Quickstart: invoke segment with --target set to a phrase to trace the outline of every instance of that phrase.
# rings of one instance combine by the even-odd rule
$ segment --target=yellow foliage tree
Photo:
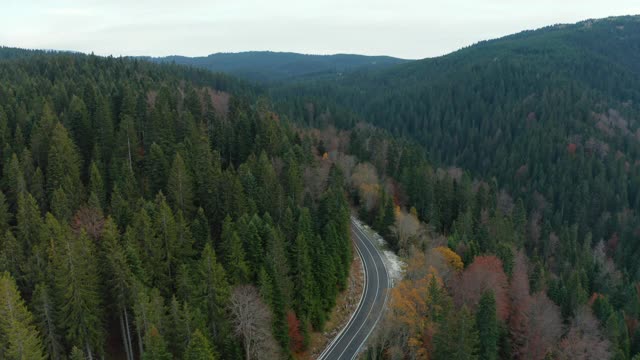
[[[464,264],[459,255],[455,252],[449,248],[444,246],[441,246],[434,249],[439,252],[450,266],[456,271],[460,271],[464,268]]]

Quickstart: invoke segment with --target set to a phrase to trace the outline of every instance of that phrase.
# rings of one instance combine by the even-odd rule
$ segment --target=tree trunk
[[[129,322],[128,317],[128,312],[126,308],[126,306],[123,311],[124,315],[125,327],[128,346],[128,351],[130,355],[130,360],[134,360],[134,358],[132,340]]]

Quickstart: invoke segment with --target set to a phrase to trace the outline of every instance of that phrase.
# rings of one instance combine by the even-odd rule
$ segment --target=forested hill
[[[627,264],[630,276],[640,277],[640,267],[634,256],[640,253],[640,245],[632,231],[638,223],[636,212],[640,207],[640,131],[640,17],[621,17],[587,21],[572,25],[559,25],[481,43],[443,57],[414,62],[382,71],[352,74],[338,81],[316,81],[302,82],[273,90],[294,118],[305,118],[308,123],[319,124],[329,118],[325,113],[344,114],[353,111],[356,115],[334,117],[338,125],[349,127],[354,121],[362,120],[415,139],[426,148],[435,164],[457,165],[487,179],[493,178],[516,197],[522,197],[530,210],[536,208],[536,197],[540,194],[549,205],[546,216],[556,225],[577,224],[581,238],[591,231],[594,240],[622,237],[616,255]],[[617,217],[623,213],[633,216]]]
[[[263,83],[268,82],[290,80],[299,78],[331,75],[335,76],[340,74],[364,69],[385,68],[393,65],[408,62],[406,60],[385,56],[369,56],[345,54],[327,55],[311,55],[283,52],[253,51],[251,52],[229,53],[218,53],[203,57],[170,56],[158,58],[144,58],[154,62],[182,64],[207,69],[212,71],[228,73],[249,80]]]
[[[383,358],[433,356],[437,358],[471,358],[459,354],[492,354],[490,358],[573,359],[584,353],[587,359],[629,359],[640,352],[640,261],[640,16],[584,21],[573,25],[559,25],[481,43],[439,58],[422,60],[385,69],[350,74],[338,79],[300,81],[271,89],[283,112],[314,126],[333,124],[343,128],[362,128],[360,120],[386,129],[395,136],[377,136],[374,140],[352,133],[351,146],[375,154],[367,158],[391,183],[394,194],[412,215],[396,214],[396,232],[402,219],[421,220],[440,237],[428,239],[427,243],[445,244],[462,257],[464,270],[444,281],[453,298],[476,312],[477,328],[438,340],[427,320],[437,324],[440,314],[428,305],[422,316],[415,316],[405,304],[427,305],[440,293],[420,292],[426,298],[403,303],[434,279],[408,271],[406,288],[399,287],[398,313],[379,342],[378,355]],[[509,327],[507,335],[495,326],[488,330],[479,299],[484,291],[503,298],[502,325]],[[389,139],[409,137],[427,151],[432,167],[411,164],[415,152]],[[423,269],[435,263],[428,252],[413,250],[419,265],[408,269]],[[471,339],[479,329],[481,344],[447,343],[451,339]],[[449,322],[439,329],[461,328],[470,322],[463,314],[459,323]],[[422,322],[408,335],[400,330],[413,328],[405,321],[413,316]],[[374,223],[389,211],[375,212],[364,219]],[[439,352],[437,344],[450,344],[453,352]],[[499,285],[491,284],[503,270],[510,279],[500,275]],[[495,318],[496,300],[488,317]],[[387,232],[387,226],[377,226],[379,232]],[[390,231],[386,235],[402,244]],[[584,328],[577,331],[561,324]],[[538,300],[525,299],[532,293]],[[411,245],[403,247],[411,254]]]
[[[283,122],[252,89],[225,75],[174,65],[158,65],[139,60],[0,49],[0,64],[0,190],[0,359],[181,359],[290,358],[290,336],[297,352],[306,349],[311,329],[321,330],[340,290],[344,289],[352,257],[349,235],[349,211],[340,171],[323,163],[323,176],[316,175],[321,161],[310,139]],[[5,51],[18,56],[2,56]]]

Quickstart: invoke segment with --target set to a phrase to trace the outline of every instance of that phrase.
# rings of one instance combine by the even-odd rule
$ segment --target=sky
[[[202,56],[218,52],[234,52],[254,50],[288,51],[312,54],[352,53],[370,55],[387,55],[411,59],[439,56],[480,41],[499,37],[521,31],[561,23],[571,23],[587,19],[621,15],[640,14],[640,0],[352,0],[110,0],[54,1],[32,0],[0,0],[0,45],[25,48],[71,50],[102,55],[139,55],[162,56],[171,55]]]

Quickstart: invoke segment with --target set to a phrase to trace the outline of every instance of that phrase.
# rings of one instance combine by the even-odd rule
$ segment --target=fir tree
[[[196,329],[191,337],[191,340],[184,354],[183,360],[214,360],[217,358],[213,349],[209,343],[207,339],[200,331],[201,330]]]
[[[25,359],[42,360],[46,359],[43,350],[42,341],[33,323],[33,317],[27,308],[17,288],[15,281],[9,273],[5,272],[0,277],[0,357],[9,360],[21,360]]]
[[[476,328],[478,329],[479,339],[479,348],[478,355],[480,359],[493,360],[498,359],[498,350],[499,332],[497,319],[495,298],[492,291],[486,291],[480,299],[476,316]]]

